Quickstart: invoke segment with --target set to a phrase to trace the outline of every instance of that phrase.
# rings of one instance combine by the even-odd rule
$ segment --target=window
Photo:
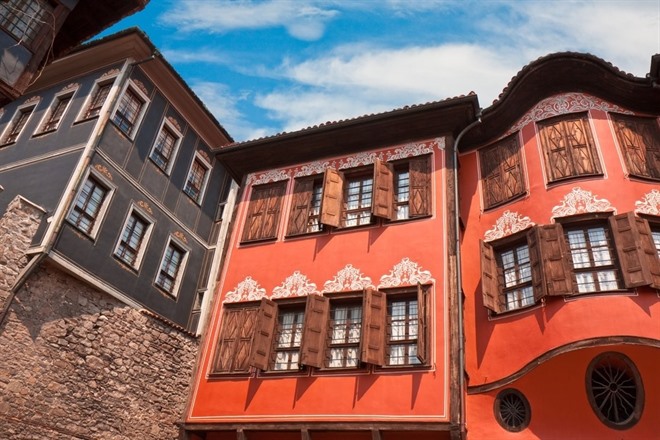
[[[522,393],[514,389],[505,389],[498,394],[495,400],[494,407],[494,411],[496,419],[501,426],[508,431],[513,432],[518,432],[523,430],[529,425],[531,418],[531,409],[528,401]]]
[[[484,306],[495,313],[500,313],[518,309],[538,303],[544,296],[563,296],[645,286],[660,287],[660,262],[654,240],[654,236],[647,220],[635,216],[632,212],[610,216],[596,215],[577,221],[573,218],[562,224],[538,225],[520,233],[492,242],[481,241],[481,284]]]
[[[109,193],[108,187],[100,183],[98,179],[91,175],[85,181],[76,198],[76,200],[69,214],[68,219],[77,229],[91,236],[97,229],[97,220],[101,217],[102,211],[105,206]]]
[[[137,268],[139,265],[151,231],[152,224],[143,216],[138,213],[134,208],[128,217],[126,221],[119,241],[114,254],[117,258],[133,268]]]
[[[97,83],[92,93],[91,98],[82,119],[89,119],[98,116],[109,94],[113,84],[113,80],[109,82]]]
[[[399,220],[429,216],[431,212],[430,156],[421,156],[392,164],[376,159],[373,168],[366,168],[342,172],[331,168],[326,169],[324,176],[295,179],[293,199],[287,231],[288,236],[321,231],[325,226],[340,227],[351,227],[373,223],[376,217],[386,220]]]
[[[573,268],[577,292],[582,293],[600,291],[615,290],[619,288],[619,273],[613,251],[609,230],[606,225],[595,224],[591,225],[567,228],[565,232]]]
[[[615,352],[605,352],[595,357],[590,363],[586,372],[586,386],[589,403],[597,417],[608,427],[621,430],[630,428],[636,424],[641,417],[644,405],[645,394],[641,377],[633,362],[625,355]]]
[[[172,164],[172,160],[175,154],[179,142],[180,136],[176,135],[173,129],[166,124],[164,124],[158,134],[157,138],[150,155],[151,160],[163,171],[166,173],[170,172]],[[195,184],[199,185],[197,193],[199,193],[204,181],[204,175],[198,177],[197,173],[194,179],[201,179],[201,181],[195,180]],[[202,169],[198,171],[203,171],[203,167]]]
[[[244,228],[242,238],[242,242],[246,242],[265,239],[272,239],[277,237],[277,231],[283,197],[286,187],[286,181],[263,185],[253,186]]]
[[[31,48],[44,25],[49,28],[54,25],[54,19],[53,15],[54,9],[49,0],[7,0],[0,3],[0,25],[17,40],[24,43]]]
[[[332,368],[354,368],[359,366],[360,360],[360,348],[362,320],[362,304],[353,302],[339,302],[332,305],[330,313],[327,361],[327,367]]]
[[[191,166],[184,189],[184,192],[196,202],[200,202],[202,198],[209,172],[210,166],[203,162],[199,156],[196,156]]]
[[[549,182],[553,182],[572,177],[601,174],[602,173],[599,159],[589,125],[588,116],[585,114],[564,116],[544,121],[538,124],[539,128],[539,134]]]
[[[525,185],[520,148],[517,134],[479,151],[479,155],[482,189],[485,209],[493,208],[525,194]]]
[[[248,372],[248,365],[264,371],[297,371],[306,366],[327,369],[356,368],[366,364],[378,366],[405,366],[428,365],[429,357],[428,338],[429,286],[418,286],[416,296],[414,288],[387,293],[367,288],[360,297],[354,296],[331,299],[320,295],[309,295],[303,303],[281,303],[264,298],[257,309],[252,303],[242,308],[234,306],[226,306],[213,369],[213,373]]]
[[[156,278],[156,285],[166,292],[175,296],[180,282],[182,272],[182,268],[185,264],[187,253],[182,247],[178,245],[170,239],[163,256],[158,274]]]
[[[24,108],[19,109],[17,113],[14,117],[9,127],[4,139],[3,144],[15,143],[17,139],[21,133],[34,109],[34,106]]]
[[[296,307],[279,310],[278,316],[277,327],[275,338],[273,370],[277,371],[286,370],[299,370],[300,350],[303,330],[304,308]]]
[[[660,258],[660,228],[656,227],[654,227],[652,231],[652,236],[653,242],[657,252],[658,258]]]
[[[55,98],[54,102],[49,110],[47,114],[46,119],[41,129],[41,133],[46,132],[53,131],[57,129],[72,98],[73,93],[68,93],[68,94],[59,96]]]
[[[638,177],[660,180],[660,130],[656,118],[644,118],[612,114],[613,122],[618,141],[624,157],[629,174]]]
[[[139,123],[144,111],[146,100],[140,96],[136,90],[129,86],[124,92],[121,98],[118,106],[113,117],[113,121],[123,133],[130,137],[134,135],[135,129],[138,124]]]

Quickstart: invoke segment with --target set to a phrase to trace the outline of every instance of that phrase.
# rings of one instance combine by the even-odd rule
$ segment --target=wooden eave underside
[[[70,54],[55,61],[45,68],[39,79],[27,92],[32,93],[68,79],[77,77],[94,70],[128,60],[139,63],[136,67],[144,71],[159,89],[212,149],[233,142],[231,137],[167,61],[163,57],[143,33],[137,29],[132,28],[87,44],[78,48]]]
[[[476,94],[449,100],[402,109],[314,127],[295,132],[287,133],[225,147],[217,152],[217,157],[229,171],[234,179],[240,181],[248,173],[280,168],[296,164],[319,160],[373,149],[448,135],[454,136],[475,119],[478,107]]]
[[[312,422],[308,423],[198,423],[185,423],[181,426],[188,432],[215,432],[248,431],[328,431],[340,433],[343,431],[417,431],[448,431],[456,428],[450,423],[427,422],[429,423],[417,422],[342,422]]]
[[[54,42],[53,49],[54,56],[59,57],[71,51],[74,47],[97,34],[123,18],[144,9],[149,0],[80,0],[67,17]]]
[[[561,93],[574,92],[590,94],[636,112],[648,114],[657,114],[660,110],[660,87],[653,87],[651,78],[641,78],[623,73],[604,61],[594,56],[586,54],[562,53],[546,56],[526,66],[509,84],[498,100],[494,104],[483,111],[481,123],[466,134],[459,148],[463,152],[470,151],[498,138],[521,117],[536,104],[544,99]]]

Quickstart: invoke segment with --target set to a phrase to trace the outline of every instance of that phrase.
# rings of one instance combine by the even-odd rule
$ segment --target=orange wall
[[[238,215],[227,260],[216,294],[216,302],[194,388],[193,401],[187,422],[325,421],[330,420],[363,421],[377,420],[424,421],[448,421],[447,355],[445,340],[448,322],[445,307],[445,243],[443,207],[444,153],[430,140],[425,146],[433,146],[433,183],[434,215],[430,218],[400,222],[385,227],[376,226],[325,233],[291,239],[283,239],[290,207],[292,181],[290,181],[279,225],[280,232],[277,241],[258,244],[239,245],[243,224],[250,193],[246,191],[238,209]],[[297,270],[321,291],[325,282],[331,280],[348,264],[358,269],[377,286],[381,277],[390,273],[404,258],[408,258],[433,277],[433,368],[410,371],[391,370],[374,373],[360,372],[325,373],[314,370],[305,376],[296,375],[274,377],[262,374],[248,378],[209,378],[208,374],[222,320],[222,299],[249,275],[269,294]]]
[[[512,313],[490,318],[487,309],[483,306],[480,282],[480,254],[479,239],[483,239],[486,232],[492,229],[504,212],[509,211],[528,218],[536,224],[551,224],[553,207],[560,205],[567,194],[576,187],[589,191],[599,199],[606,199],[618,213],[634,211],[636,202],[658,186],[657,182],[634,181],[625,177],[622,159],[619,154],[614,132],[605,111],[591,109],[589,113],[592,131],[600,154],[604,172],[603,176],[574,179],[546,186],[540,148],[534,122],[528,123],[520,130],[528,192],[524,198],[482,213],[479,187],[477,154],[473,152],[460,156],[461,212],[466,225],[462,246],[463,284],[466,297],[465,309],[466,364],[471,386],[492,382],[512,374],[540,355],[554,348],[579,340],[616,335],[638,336],[656,339],[660,338],[660,304],[658,293],[648,288],[617,294],[585,295],[564,299],[560,297],[547,298],[544,304]]]
[[[657,367],[660,363],[660,350],[656,348],[637,346],[618,346],[585,349],[560,355],[539,366],[523,377],[504,387],[487,393],[467,396],[468,440],[491,439],[516,439],[520,440],[537,439],[597,439],[601,440],[616,439],[648,439],[657,438],[660,431],[660,419],[657,412],[660,407],[660,377],[657,373]],[[646,397],[642,416],[637,424],[627,430],[613,430],[604,425],[598,418],[589,404],[585,382],[585,376],[589,362],[600,353],[606,351],[618,351],[629,357],[635,364],[642,378]],[[498,424],[494,416],[494,401],[499,391],[506,388],[515,388],[525,395],[530,405],[531,419],[527,428],[517,433],[508,432]]]

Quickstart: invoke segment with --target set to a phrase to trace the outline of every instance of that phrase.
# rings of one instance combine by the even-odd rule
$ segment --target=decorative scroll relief
[[[206,151],[201,149],[197,149],[197,154],[203,158],[206,162],[210,164],[211,163],[211,159]]]
[[[561,217],[585,213],[616,211],[616,210],[607,199],[600,199],[593,195],[590,191],[582,189],[578,187],[574,187],[571,192],[565,195],[561,205],[555,206],[552,210],[552,218]]]
[[[265,289],[261,288],[257,281],[248,276],[239,283],[234,290],[228,292],[223,303],[234,303],[244,301],[257,301],[267,296]]]
[[[101,75],[100,79],[103,79],[115,76],[118,74],[119,74],[120,70],[116,68],[108,71]]]
[[[284,170],[271,170],[264,173],[253,173],[248,176],[247,183],[249,185],[256,185],[268,183],[272,182],[276,182],[289,179],[289,173]]]
[[[173,235],[184,243],[188,245],[188,241],[186,235],[181,231],[175,231]]]
[[[335,161],[330,162],[328,161],[316,161],[305,165],[293,171],[293,177],[295,178],[308,176],[322,173],[328,168],[333,168],[337,165]]]
[[[146,202],[141,200],[137,202],[138,207],[139,206],[151,215],[153,215],[153,211],[149,204]]]
[[[529,123],[564,114],[592,110],[612,111],[627,114],[635,114],[630,111],[590,95],[577,93],[566,93],[546,98],[538,103],[522,117],[518,121],[518,122],[507,131],[504,137],[520,129]]]
[[[444,145],[445,141],[444,138],[438,138],[431,142],[411,143],[397,148],[392,151],[386,151],[387,161],[392,161],[432,153],[434,148],[436,146],[440,149],[444,149]],[[442,142],[442,146],[440,146],[440,142]]]
[[[180,132],[182,132],[181,126],[178,120],[171,116],[169,116],[165,119],[171,124]]]
[[[78,83],[70,83],[61,89],[59,93],[65,92],[69,90],[76,89],[81,85]]]
[[[113,179],[112,175],[106,166],[99,164],[97,164],[93,166],[96,170],[112,181]]]
[[[488,242],[516,233],[536,224],[531,221],[529,217],[521,216],[517,213],[506,210],[496,222],[492,229],[488,230],[484,235],[484,240]]]
[[[132,81],[135,85],[137,87],[147,96],[149,96],[149,92],[148,90],[142,81],[136,79],[132,79]]]
[[[23,105],[26,105],[34,103],[38,103],[41,99],[41,97],[39,96],[33,96],[24,102]]]
[[[366,153],[360,153],[356,155],[348,157],[344,159],[339,161],[338,169],[346,169],[353,168],[361,166],[373,164],[377,158],[382,159],[383,153],[378,153],[372,152]]]
[[[408,257],[404,257],[401,262],[395,265],[388,275],[382,275],[378,288],[388,287],[409,286],[409,285],[424,284],[434,280],[433,279],[429,271],[422,270],[418,263],[411,261]]]
[[[356,291],[363,290],[369,287],[374,287],[371,278],[363,275],[360,270],[354,267],[350,264],[347,264],[343,269],[339,270],[333,279],[325,282],[324,284],[323,291],[329,293],[348,291]]]
[[[311,294],[320,294],[315,283],[309,281],[306,275],[300,273],[300,271],[295,271],[291,276],[287,277],[285,281],[279,286],[273,289],[273,294],[271,295],[271,299],[297,297],[307,296]]]
[[[657,216],[660,215],[660,191],[654,189],[648,193],[640,200],[635,202],[635,212],[637,213],[655,215]]]

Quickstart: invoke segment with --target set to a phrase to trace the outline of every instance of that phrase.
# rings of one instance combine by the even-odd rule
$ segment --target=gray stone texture
[[[96,290],[52,266],[42,263],[16,294],[0,327],[0,439],[177,439],[179,431],[175,423],[181,421],[198,346],[197,340],[166,324],[126,305],[111,296]],[[20,250],[26,248],[32,228],[23,224],[25,217],[7,210],[0,222],[0,292],[8,295],[8,288],[26,261]],[[15,216],[21,226],[10,226],[7,216]]]

